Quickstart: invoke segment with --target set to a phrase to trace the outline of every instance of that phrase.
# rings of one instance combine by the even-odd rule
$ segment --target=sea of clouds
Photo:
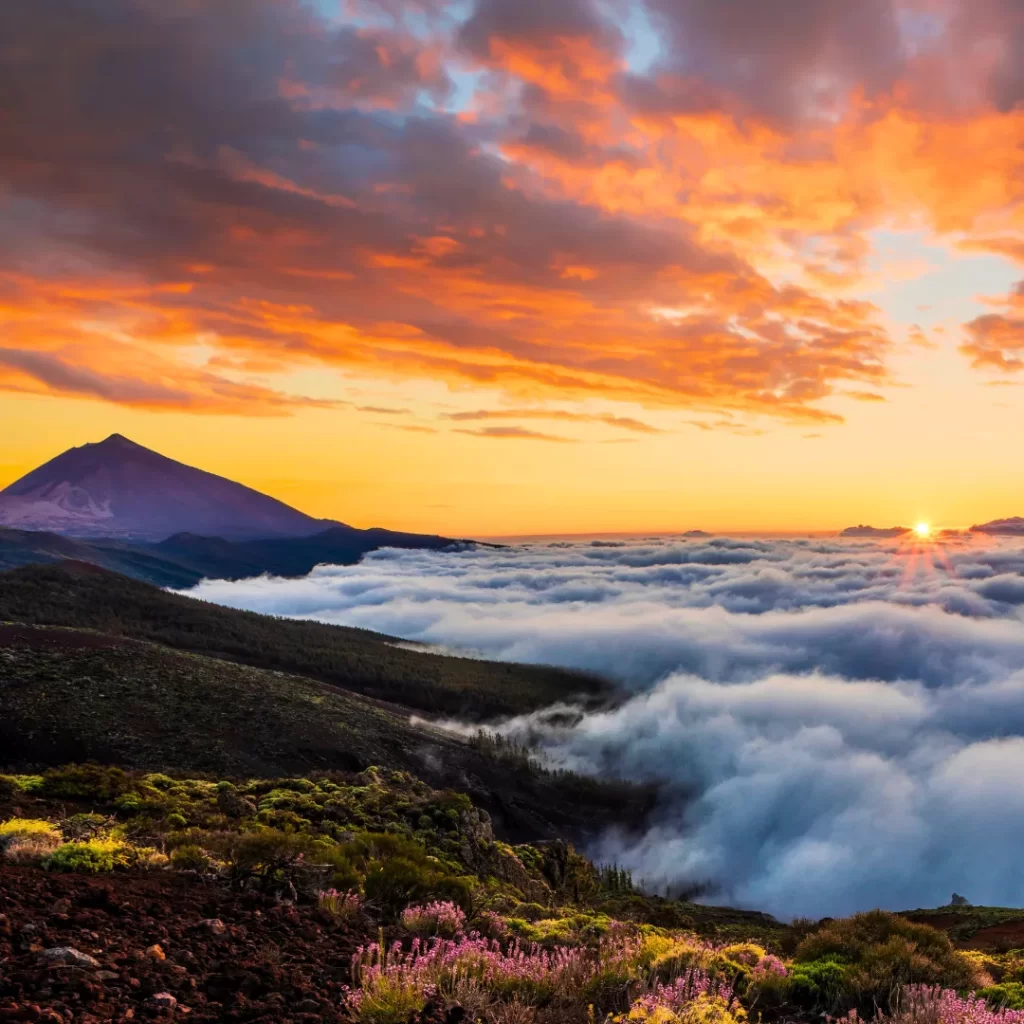
[[[974,537],[917,547],[908,542],[733,538],[568,542],[446,552],[380,551],[353,567],[326,566],[299,580],[206,581],[190,593],[225,605],[358,626],[491,658],[556,664],[599,672],[620,683],[626,697],[611,711],[537,714],[497,725],[502,731],[536,743],[555,764],[602,775],[663,782],[659,811],[646,835],[605,834],[589,853],[625,865],[652,887],[712,886],[714,901],[763,909],[782,917],[837,915],[877,906],[896,909],[945,904],[955,889],[976,903],[1024,906],[1024,543]]]

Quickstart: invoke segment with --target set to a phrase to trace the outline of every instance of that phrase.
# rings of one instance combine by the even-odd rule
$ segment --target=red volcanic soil
[[[350,958],[356,946],[369,938],[336,923],[316,907],[297,907],[260,894],[236,892],[182,875],[95,877],[46,873],[38,869],[0,866],[0,1021],[77,1022],[171,1019],[195,1022],[245,1021],[290,1024],[343,1021],[344,987],[350,980]],[[68,946],[95,959],[99,965],[53,963],[45,951]]]
[[[1024,948],[1024,920],[1010,921],[980,929],[973,933],[968,941],[957,945],[986,952],[999,952],[1007,950]]]

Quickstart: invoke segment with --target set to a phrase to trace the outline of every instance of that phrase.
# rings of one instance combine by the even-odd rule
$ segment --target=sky
[[[945,539],[885,541],[830,538],[705,538],[537,543],[433,552],[382,550],[353,566],[320,566],[304,579],[205,580],[191,594],[234,607],[355,626],[486,658],[559,665],[598,673],[618,685],[617,700],[596,711],[571,701],[522,717],[487,725],[529,746],[554,766],[657,786],[656,808],[643,829],[628,835],[611,830],[592,839],[586,851],[597,861],[625,866],[650,890],[680,892],[704,885],[712,903],[761,909],[787,919],[947,904],[954,891],[978,905],[1021,906],[1024,900],[1020,855],[1024,818],[1024,541],[963,535]],[[481,724],[449,722],[455,732],[476,732]]]
[[[64,449],[116,433],[273,494],[313,514],[371,525],[472,536],[684,530],[832,530],[857,522],[958,527],[1024,512],[1019,386],[1024,380],[1024,2],[1016,0],[594,0],[40,0],[0,5],[0,487]]]

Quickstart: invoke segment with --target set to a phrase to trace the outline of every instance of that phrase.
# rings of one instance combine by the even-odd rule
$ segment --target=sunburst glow
[[[928,539],[932,533],[932,528],[930,524],[926,522],[918,522],[914,528],[914,532],[919,539]]]

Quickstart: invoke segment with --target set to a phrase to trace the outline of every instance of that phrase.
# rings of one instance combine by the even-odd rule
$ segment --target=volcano
[[[181,532],[239,540],[262,538],[306,537],[343,524],[313,518],[274,498],[226,478],[177,462],[115,433],[103,441],[69,449],[0,491],[0,525],[24,530],[52,532],[75,537],[111,537],[155,542]]]

